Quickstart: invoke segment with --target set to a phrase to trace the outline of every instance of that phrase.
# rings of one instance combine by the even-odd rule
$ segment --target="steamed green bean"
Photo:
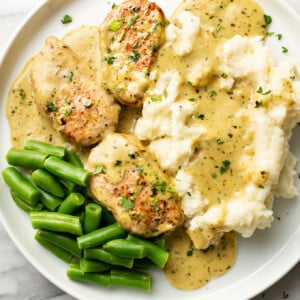
[[[63,197],[65,193],[63,188],[61,184],[57,181],[55,177],[45,170],[43,169],[37,169],[32,172],[32,178],[34,182],[38,187],[54,196],[59,197]]]
[[[27,203],[31,206],[35,206],[39,200],[41,195],[38,189],[14,167],[8,167],[2,171],[2,175],[4,180],[9,187],[14,191]]]
[[[36,140],[27,140],[24,147],[26,149],[33,150],[57,157],[62,158],[65,156],[66,152],[66,148],[62,146],[57,146],[40,141]]]
[[[62,160],[56,157],[52,156],[51,156],[46,159],[46,160],[44,164],[44,167],[51,173],[55,175],[60,178],[69,180],[81,186],[86,186],[89,175],[88,171],[82,168],[75,166],[71,163]]]
[[[77,238],[77,241],[80,249],[95,247],[99,246],[113,239],[120,238],[125,236],[125,232],[123,228],[117,223],[110,225],[103,227],[94,231],[83,235]]]
[[[38,168],[42,168],[44,164],[44,162],[48,156],[47,154],[35,151],[23,149],[18,149],[13,147],[7,152],[6,157],[7,162],[11,165],[17,166],[34,169]]]
[[[134,263],[134,259],[132,258],[121,257],[113,254],[107,251],[102,248],[92,248],[88,249],[84,249],[84,257],[88,259],[92,259],[104,262],[108,264],[125,267],[128,268],[132,268]]]
[[[30,215],[31,221],[33,228],[38,229],[42,229],[51,231],[68,233],[73,234],[78,236],[82,234],[82,226],[79,217],[60,213],[58,212],[50,212],[42,211],[40,212],[31,212]]]

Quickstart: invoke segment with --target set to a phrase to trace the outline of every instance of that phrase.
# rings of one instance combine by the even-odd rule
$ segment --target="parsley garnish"
[[[131,159],[135,159],[137,155],[134,151],[133,153],[128,153],[128,155]]]
[[[121,166],[122,165],[122,161],[120,160],[116,160],[115,162],[115,166]]]
[[[155,96],[151,97],[151,101],[154,102],[161,102],[162,100],[162,96],[160,95]]]
[[[288,51],[288,49],[287,48],[283,46],[282,48],[282,52],[285,53],[289,52]]]
[[[129,21],[127,25],[127,27],[131,27],[136,21],[138,19],[139,15],[137,12]]]
[[[100,166],[96,166],[95,170],[93,171],[93,175],[102,174],[104,173],[104,168],[106,168],[102,165],[98,165]]]
[[[257,90],[256,92],[262,95],[267,95],[271,93],[271,90],[269,90],[265,92],[264,92],[262,87],[260,86]]]
[[[61,23],[64,24],[71,23],[72,21],[72,17],[71,16],[66,14],[67,15],[63,15],[65,16],[61,19]]]
[[[135,166],[139,174],[142,174],[143,172],[143,167],[139,165],[137,165]]]
[[[265,24],[261,27],[265,28],[272,23],[272,17],[268,15],[264,15],[264,18]]]
[[[134,204],[132,200],[124,196],[122,196],[120,200],[120,204],[123,209],[127,211],[133,208],[134,206]]]
[[[201,113],[197,113],[196,111],[195,116],[195,117],[201,120],[204,120],[205,119],[205,115]]]
[[[119,20],[114,20],[109,24],[108,28],[109,30],[114,32],[118,31],[121,27],[121,21]]]
[[[217,174],[216,173],[212,173],[211,176],[213,179],[217,178]]]
[[[72,112],[72,108],[70,107],[71,108],[66,108],[64,111],[64,115],[69,116]]]
[[[222,166],[220,168],[220,173],[223,174],[227,172],[229,170],[231,163],[229,160],[225,160],[222,162]]]
[[[71,72],[64,77],[66,78],[71,82],[72,82],[74,73],[71,71],[69,71]]]
[[[263,105],[261,104],[264,102],[260,101],[255,101],[255,108],[257,108]]]
[[[51,103],[47,103],[46,108],[47,108],[47,112],[56,112],[58,109],[57,103],[55,102],[49,102]]]
[[[117,57],[111,56],[107,56],[103,58],[105,59],[104,60],[107,64],[112,65],[114,62],[116,58]]]
[[[217,138],[216,143],[219,145],[224,144],[224,142],[221,138]]]
[[[132,53],[132,55],[129,55],[128,58],[130,61],[135,62],[135,63],[139,60],[140,56],[139,52],[135,50],[133,50]]]
[[[167,184],[166,182],[163,182],[154,184],[153,183],[152,190],[160,191],[158,192],[165,193],[167,189]]]
[[[210,97],[212,97],[217,96],[217,92],[213,90],[210,92]]]

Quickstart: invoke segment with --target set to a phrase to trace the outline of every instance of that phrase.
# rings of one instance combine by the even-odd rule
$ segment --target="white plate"
[[[300,200],[296,198],[287,200],[276,199],[274,207],[276,218],[271,229],[256,232],[252,238],[239,240],[237,261],[233,268],[223,276],[210,282],[203,288],[195,291],[187,292],[180,291],[170,286],[162,272],[156,272],[153,277],[153,290],[149,295],[143,292],[118,288],[107,289],[71,281],[66,278],[66,265],[50,254],[36,243],[33,238],[34,232],[29,221],[28,216],[16,207],[10,197],[7,188],[1,179],[0,183],[1,189],[0,216],[9,235],[24,255],[43,275],[60,288],[76,298],[84,299],[139,300],[152,298],[157,299],[222,299],[246,299],[254,296],[275,282],[291,269],[300,260],[300,221],[299,217],[300,205]],[[10,137],[8,125],[5,116],[5,101],[9,86],[21,69],[26,61],[41,48],[45,39],[51,35],[62,37],[66,32],[83,24],[99,24],[108,11],[114,1],[105,0],[50,0],[43,3],[31,13],[12,40],[0,67],[0,101],[1,107],[0,114],[0,165],[2,170],[6,165],[5,155],[10,146]],[[282,58],[281,47],[285,45],[289,50],[289,55],[300,63],[299,44],[300,18],[280,0],[259,0],[267,14],[273,16],[273,21],[270,31],[283,34],[283,40],[279,41],[273,37],[268,40],[277,58]],[[296,127],[292,141],[292,150],[300,158],[300,129]],[[156,2],[163,8],[167,15],[173,10],[179,1],[167,1],[161,0]],[[73,18],[73,22],[63,26],[59,20],[66,14],[70,14]],[[299,179],[296,178],[298,189],[300,191]]]

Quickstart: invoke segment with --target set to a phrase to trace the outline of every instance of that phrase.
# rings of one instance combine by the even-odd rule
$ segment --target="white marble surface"
[[[67,300],[75,299],[56,287],[46,279],[36,270],[27,261],[12,242],[4,230],[0,222],[0,300],[40,300],[44,299]],[[37,4],[38,0],[0,0],[0,57],[5,47],[13,33],[20,24],[28,12]],[[283,278],[273,286],[268,289],[263,293],[252,300],[267,299],[273,300],[282,299],[296,300],[300,299],[300,263]],[[299,13],[300,13],[300,0],[285,0]]]

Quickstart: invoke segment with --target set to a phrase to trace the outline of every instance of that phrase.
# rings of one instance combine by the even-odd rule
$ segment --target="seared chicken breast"
[[[89,146],[98,142],[103,138],[106,133],[114,131],[118,121],[118,117],[120,109],[119,105],[115,103],[113,97],[107,94],[107,92],[91,78],[91,73],[90,66],[84,61],[79,58],[71,48],[55,37],[49,37],[46,41],[44,46],[34,59],[31,76],[34,94],[34,98],[38,108],[42,115],[49,119],[53,128],[61,132],[68,141],[83,146]]]
[[[149,84],[149,72],[156,56],[157,51],[164,40],[164,29],[166,22],[164,15],[160,7],[153,3],[146,0],[128,0],[113,8],[102,23],[100,27],[100,39],[101,41],[100,50],[102,58],[101,69],[101,80],[104,87],[111,92],[114,97],[120,102],[125,105],[141,106],[143,95]]]
[[[97,146],[93,148],[88,159],[88,166],[94,174],[90,177],[89,188],[91,193],[100,203],[108,208],[113,214],[116,219],[124,229],[135,234],[147,237],[153,237],[163,233],[173,231],[177,227],[183,223],[184,217],[180,206],[178,197],[168,177],[163,173],[152,155],[140,142],[134,135],[113,133],[106,136],[104,140]]]

